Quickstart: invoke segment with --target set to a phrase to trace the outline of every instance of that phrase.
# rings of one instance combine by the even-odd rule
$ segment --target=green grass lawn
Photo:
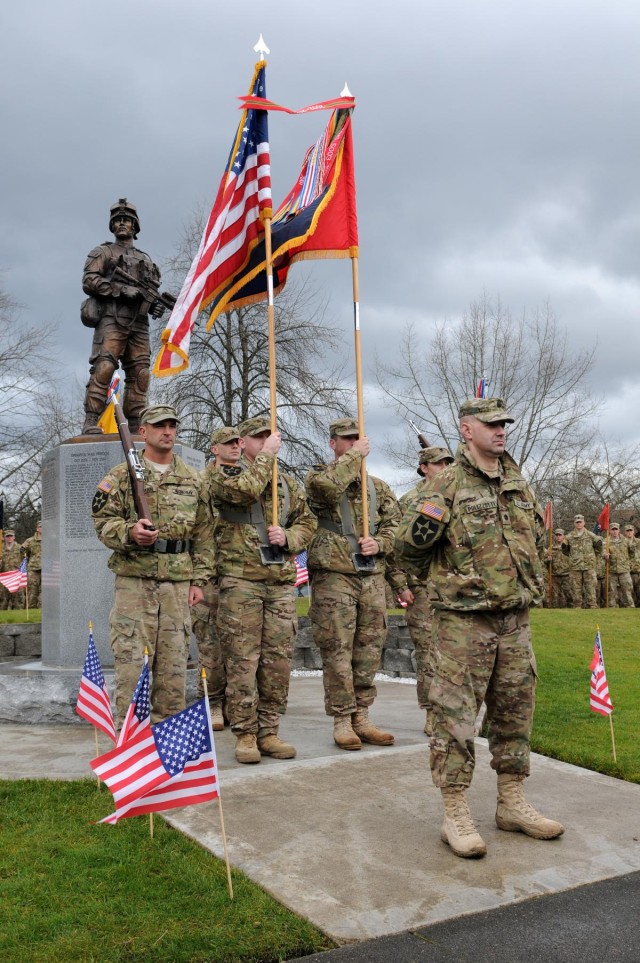
[[[535,610],[532,614],[532,628],[539,678],[532,742],[534,751],[571,763],[634,782],[640,781],[640,612],[629,609],[606,610]],[[600,627],[607,679],[614,711],[612,716],[618,763],[613,762],[609,719],[589,709],[590,666],[597,623]]]
[[[232,963],[236,961],[277,961],[329,948],[334,945],[306,921],[289,912],[241,873],[233,870],[234,900],[229,899],[224,864],[155,816],[153,840],[149,837],[148,817],[129,819],[114,827],[93,824],[114,809],[111,795],[104,787],[99,793],[94,781],[66,783],[40,781],[0,782],[0,959],[13,963],[66,963],[73,961],[156,963]]]
[[[27,622],[32,623],[41,623],[41,609],[30,609],[28,618],[25,610],[19,609],[20,610],[0,611],[0,624],[4,624],[23,623]]]

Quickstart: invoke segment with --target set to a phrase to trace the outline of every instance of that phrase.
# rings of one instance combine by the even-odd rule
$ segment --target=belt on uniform
[[[163,539],[157,539],[155,543],[150,548],[154,553],[171,554],[178,554],[190,552],[193,542],[188,539],[175,539],[171,540]]]

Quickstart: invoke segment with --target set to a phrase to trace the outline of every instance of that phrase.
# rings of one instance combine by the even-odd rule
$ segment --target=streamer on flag
[[[262,231],[261,221],[272,216],[270,168],[267,112],[252,108],[243,110],[224,173],[196,255],[161,338],[163,343],[154,365],[153,373],[160,377],[175,374],[187,368],[191,333],[199,314],[207,308],[248,260],[250,250]],[[266,92],[266,62],[260,61],[256,66],[250,89],[252,96],[263,98]]]
[[[129,707],[115,745],[120,746],[135,735],[141,730],[150,726],[150,682],[148,660],[148,655],[144,656],[144,664]]]
[[[25,557],[18,569],[8,571],[0,574],[0,582],[9,592],[14,593],[21,589],[26,587],[28,582],[27,561]]]
[[[113,824],[122,818],[210,801],[218,796],[218,777],[208,699],[203,698],[188,708],[156,725],[141,729],[124,744],[91,761],[90,765],[98,777],[107,784],[113,795],[117,811],[100,821]]]
[[[116,734],[111,705],[105,682],[103,671],[95,645],[91,628],[90,627],[88,647],[81,679],[79,693],[76,708],[78,714],[103,732],[115,742]]]
[[[476,393],[476,397],[483,399],[488,396],[488,382],[486,378],[481,378],[481,380],[479,381]]]
[[[308,553],[305,549],[304,551],[295,556],[296,574],[296,580],[294,584],[296,588],[304,584],[308,583],[309,579],[307,564],[308,562]]]
[[[593,659],[590,666],[592,672],[590,684],[590,709],[607,717],[614,711],[609,692],[603,657],[600,633],[598,630],[595,638]]]
[[[281,291],[286,283],[290,267],[298,259],[358,257],[358,235],[351,116],[353,110],[351,106],[335,109],[320,139],[307,150],[299,176],[274,216],[271,226],[273,281],[275,294]],[[264,236],[253,247],[247,265],[223,286],[211,301],[212,310],[207,326],[208,330],[220,313],[259,302],[267,299],[266,254]],[[353,97],[347,100],[353,105]]]

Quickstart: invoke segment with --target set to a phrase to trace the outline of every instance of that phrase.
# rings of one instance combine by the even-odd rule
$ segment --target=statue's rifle
[[[168,292],[159,292],[156,286],[149,281],[141,280],[128,273],[119,261],[114,266],[111,276],[111,281],[115,281],[135,288],[142,297],[146,307],[140,313],[151,313],[154,318],[160,318],[166,310],[172,311],[177,299]]]

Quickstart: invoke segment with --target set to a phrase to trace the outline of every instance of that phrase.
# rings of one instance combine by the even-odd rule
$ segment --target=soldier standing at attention
[[[597,557],[602,555],[603,543],[600,537],[585,529],[585,519],[581,513],[574,516],[574,530],[567,535],[563,544],[563,551],[569,556],[571,564],[571,588],[574,607],[591,608],[597,608],[596,592],[597,582]]]
[[[632,523],[628,523],[625,527],[625,536],[633,550],[630,556],[630,571],[633,587],[633,595],[635,607],[640,607],[640,552],[638,549],[638,543],[635,537],[635,529]]]
[[[145,443],[141,458],[145,476],[144,485],[151,515],[151,519],[137,519],[126,462],[118,465],[98,484],[92,507],[94,526],[101,541],[113,551],[107,566],[116,573],[114,602],[110,617],[110,643],[115,656],[116,705],[119,724],[123,721],[143,665],[144,648],[148,648],[151,683],[152,724],[185,709],[186,668],[191,636],[190,607],[202,601],[204,586],[213,575],[212,543],[213,529],[207,502],[202,497],[202,477],[173,453],[176,438],[177,414],[172,406],[160,405],[142,410],[140,431]]]
[[[204,600],[191,609],[194,635],[197,641],[199,660],[199,669],[206,672],[208,696],[211,710],[212,728],[217,731],[224,730],[224,718],[223,707],[226,685],[226,674],[220,641],[216,625],[218,608],[218,579],[216,574],[203,588]],[[222,465],[236,465],[242,453],[241,441],[238,429],[234,427],[223,427],[211,432],[211,452],[214,458],[204,471],[205,492],[204,497],[209,498],[209,480],[212,473]],[[199,672],[198,691],[198,698],[204,697],[204,684]],[[218,511],[212,509],[214,524]]]
[[[27,584],[28,606],[32,609],[37,609],[41,607],[41,580],[42,558],[42,524],[39,519],[34,535],[25,540],[22,546],[23,555],[27,558]]]
[[[4,545],[0,562],[0,572],[9,572],[19,569],[23,555],[20,546],[15,540],[15,532],[8,528],[4,533]],[[25,608],[24,590],[20,589],[13,593],[8,591],[5,586],[0,585],[0,610],[17,610]]]
[[[238,426],[244,445],[244,458],[237,465],[229,457],[210,475],[209,486],[212,508],[218,515],[215,526],[216,567],[219,579],[218,628],[227,675],[226,710],[236,741],[236,760],[241,763],[259,763],[262,755],[285,760],[296,756],[295,748],[278,737],[278,728],[287,705],[293,647],[297,624],[293,588],[296,578],[295,556],[307,546],[316,527],[316,520],[308,508],[302,487],[290,476],[279,474],[277,492],[279,524],[268,524],[272,514],[272,465],[281,445],[280,432],[271,432],[268,418],[255,417]],[[281,557],[280,564],[271,560]]]
[[[432,733],[432,727],[428,694],[432,679],[429,657],[431,646],[433,611],[428,592],[428,565],[427,569],[408,573],[409,586],[413,594],[413,602],[408,605],[405,615],[411,638],[415,648],[416,664],[417,696],[420,707],[425,710],[425,734],[430,737]],[[412,489],[403,495],[399,501],[400,510],[403,514],[413,508],[424,499],[423,493],[426,485],[454,460],[449,449],[440,447],[430,447],[420,450],[418,472],[422,480]]]
[[[631,573],[631,564],[635,554],[635,545],[621,535],[620,526],[618,522],[612,522],[610,526],[610,537],[608,545],[609,577],[609,607],[635,607],[633,596],[633,583]],[[605,559],[608,553],[604,551]]]
[[[554,543],[551,554],[552,576],[552,608],[569,608],[573,607],[571,588],[571,562],[561,547],[565,541],[565,533],[563,528],[557,528],[554,532]],[[549,552],[545,557],[549,562]]]
[[[135,206],[124,197],[110,207],[109,229],[115,237],[115,242],[106,241],[91,250],[85,262],[82,283],[84,292],[89,296],[81,305],[81,318],[84,325],[95,329],[90,359],[90,377],[86,387],[84,406],[85,414],[83,434],[100,434],[99,419],[105,407],[110,381],[121,360],[125,375],[123,410],[132,434],[138,431],[141,410],[145,407],[150,377],[149,314],[159,319],[166,308],[157,301],[149,301],[135,284],[117,278],[113,270],[119,267],[137,281],[159,291],[160,271],[148,254],[134,247],[133,242],[140,231],[140,223]]]
[[[362,530],[361,464],[370,451],[368,437],[359,438],[358,423],[350,417],[331,423],[329,444],[334,454],[333,463],[313,467],[304,481],[310,506],[318,520],[318,530],[311,543],[308,558],[312,593],[309,613],[313,629],[313,638],[322,655],[325,712],[334,719],[334,741],[341,749],[360,750],[363,742],[384,746],[394,744],[394,736],[378,728],[369,720],[368,711],[376,696],[374,677],[379,667],[387,629],[385,594],[385,564],[392,551],[393,538],[400,516],[397,500],[388,485],[379,478],[368,476],[370,534],[367,538],[358,535]]]
[[[474,726],[482,701],[487,704],[488,742],[498,783],[497,826],[505,831],[520,831],[538,839],[554,839],[564,831],[562,824],[544,817],[530,805],[523,794],[523,781],[529,773],[529,748],[536,677],[529,622],[529,607],[542,599],[543,579],[536,538],[543,538],[542,512],[513,459],[505,452],[506,424],[513,422],[500,398],[473,399],[464,403],[459,411],[461,440],[454,462],[425,487],[423,503],[404,514],[394,543],[401,564],[425,565],[430,558],[430,592],[435,611],[432,657],[433,681],[430,690],[433,725],[430,762],[434,784],[441,789],[445,813],[440,836],[459,857],[480,857],[487,848],[474,826],[466,798],[475,765]]]

